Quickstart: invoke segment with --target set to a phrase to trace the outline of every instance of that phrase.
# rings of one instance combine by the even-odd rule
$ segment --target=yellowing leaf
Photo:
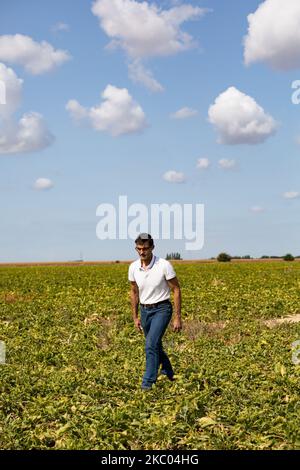
[[[59,436],[65,433],[71,426],[71,424],[70,423],[66,423],[65,425],[58,429],[57,434]]]
[[[203,428],[217,424],[216,421],[208,416],[207,416],[199,419],[198,421],[201,427]]]

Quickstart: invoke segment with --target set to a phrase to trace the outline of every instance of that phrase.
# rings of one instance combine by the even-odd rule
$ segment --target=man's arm
[[[174,295],[174,302],[175,316],[173,322],[173,330],[175,331],[179,331],[182,329],[181,310],[181,291],[179,283],[177,277],[175,277],[172,279],[167,281],[168,284],[171,290],[173,291]]]
[[[139,294],[137,283],[135,281],[131,281],[131,288],[130,292],[131,304],[133,319],[135,326],[137,330],[142,331],[141,323],[138,317]]]

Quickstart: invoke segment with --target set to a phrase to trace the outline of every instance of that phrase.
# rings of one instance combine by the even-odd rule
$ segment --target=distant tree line
[[[228,262],[232,260],[233,259],[252,259],[254,258],[249,255],[241,256],[232,256],[227,253],[223,252],[222,252],[216,257],[217,261],[222,262]],[[292,261],[296,259],[300,258],[300,255],[294,257],[292,254],[289,253],[283,256],[270,256],[264,255],[259,259],[282,259],[286,261]],[[215,259],[213,256],[211,259]]]
[[[285,260],[286,261],[293,261],[295,259],[299,259],[300,257],[300,255],[296,256],[293,256],[293,255],[289,253],[283,256],[267,256],[265,255],[260,258],[263,259],[268,259],[277,258],[281,259],[281,258]]]
[[[246,259],[245,260],[255,259],[249,255],[239,256],[233,256],[225,252],[221,252],[216,258],[212,257],[209,259],[213,260],[217,259],[218,262],[229,262],[233,259],[240,260]],[[264,255],[259,258],[262,259],[282,259],[286,261],[292,261],[300,258],[300,255],[296,256],[291,255],[293,254],[287,253],[286,255],[282,256],[275,255],[273,256]],[[172,252],[174,253],[169,253],[167,254],[165,259],[168,260],[182,260],[181,254],[178,252]]]
[[[181,254],[177,252],[175,253],[170,253],[166,255],[166,260],[181,260],[182,258],[181,259]]]

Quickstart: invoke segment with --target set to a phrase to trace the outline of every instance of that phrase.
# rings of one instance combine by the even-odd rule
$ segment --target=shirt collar
[[[156,256],[152,254],[152,258],[150,263],[146,268],[142,267],[141,260],[140,263],[139,269],[142,271],[146,271],[150,270],[153,266],[155,262],[156,258]]]

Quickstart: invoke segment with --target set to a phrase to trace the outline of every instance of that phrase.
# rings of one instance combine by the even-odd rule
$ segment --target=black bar
[[[214,465],[228,463],[237,465],[244,462],[254,465],[270,463],[287,465],[290,460],[292,462],[300,457],[296,450],[288,450],[274,451],[270,450],[258,451],[247,451],[232,450],[224,451],[174,450],[113,451],[115,450],[91,451],[46,450],[10,451],[2,450],[0,453],[0,464],[6,463],[13,464],[42,464],[75,463],[79,466],[93,465],[104,468],[110,466],[118,465],[124,468],[138,468],[142,466],[149,466],[158,465],[163,467],[170,465],[181,467],[186,465],[191,467],[202,466],[210,467]]]

